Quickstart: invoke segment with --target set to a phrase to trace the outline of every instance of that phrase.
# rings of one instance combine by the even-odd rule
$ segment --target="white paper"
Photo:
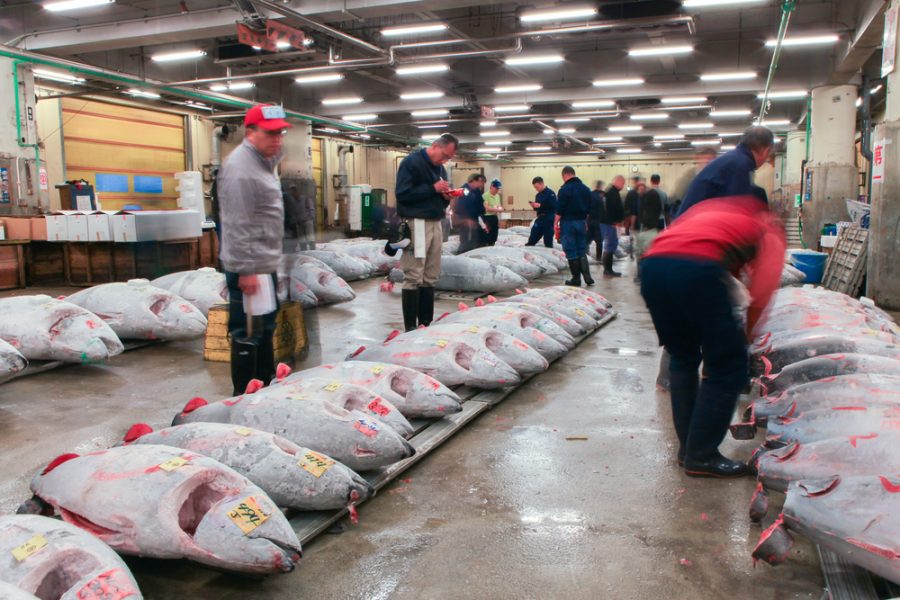
[[[273,312],[277,309],[276,297],[276,293],[271,275],[257,275],[258,289],[253,295],[243,294],[243,301],[245,314],[253,316],[259,316],[268,314]]]
[[[76,204],[75,209],[81,211],[91,211],[93,208],[91,204],[91,197],[88,195],[76,195]]]
[[[414,257],[418,259],[422,259],[426,258],[426,244],[425,221],[421,219],[414,219],[413,235],[414,247]]]

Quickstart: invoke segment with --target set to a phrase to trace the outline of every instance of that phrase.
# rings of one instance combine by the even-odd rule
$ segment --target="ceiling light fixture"
[[[323,133],[334,134],[338,134],[342,133],[339,130],[331,128],[321,128],[319,131]]]
[[[410,113],[413,117],[417,117],[440,116],[445,115],[449,113],[449,109],[424,109],[422,110],[417,110]]]
[[[588,122],[591,120],[590,117],[567,117],[565,118],[557,118],[553,120],[557,123],[561,123],[582,122]]]
[[[575,101],[570,105],[574,108],[606,108],[613,107],[616,105],[615,101],[606,99],[600,99],[596,100]]]
[[[770,91],[768,94],[768,100],[777,99],[786,99],[805,98],[808,94],[808,92],[804,90],[794,90],[790,91]],[[757,95],[757,99],[762,99],[765,94],[761,93]]]
[[[423,129],[440,129],[445,128],[448,126],[445,124],[429,124],[425,125],[416,125],[418,128]]]
[[[367,134],[358,134],[357,137],[358,137],[365,140],[371,139],[371,135]]]
[[[685,136],[682,134],[663,134],[659,135],[654,135],[653,138],[654,141],[677,141],[684,140]]]
[[[530,106],[526,104],[518,104],[514,105],[504,105],[494,106],[493,109],[495,113],[508,113],[526,111],[530,110]]]
[[[709,116],[712,118],[745,117],[750,115],[751,111],[748,109],[736,109],[732,110],[730,109],[728,110],[716,110],[710,111]]]
[[[601,136],[595,137],[593,139],[594,142],[616,142],[623,141],[624,138],[621,136]]]
[[[532,152],[542,152],[551,150],[551,146],[547,145],[538,145],[536,146],[530,146],[526,147],[526,150]]]
[[[400,99],[406,101],[430,99],[435,99],[445,96],[442,91],[435,90],[433,91],[409,92],[400,94]]]
[[[697,96],[681,96],[679,97],[665,97],[661,99],[661,103],[666,104],[682,104],[699,103],[703,103],[707,101],[707,97]]]
[[[479,125],[486,128],[495,127],[497,126],[497,122],[495,121],[481,121]]]
[[[767,0],[684,0],[682,6],[686,8],[700,8],[720,6],[729,6],[754,3],[758,4]]]
[[[718,145],[722,143],[722,139],[707,139],[703,140],[693,140],[689,143],[693,146],[699,146]]]
[[[746,80],[757,78],[758,74],[754,71],[743,71],[739,72],[708,73],[701,74],[700,79],[702,81],[723,81]]]
[[[506,130],[490,130],[479,133],[481,137],[502,137],[509,136],[510,132]]]
[[[542,85],[538,84],[520,84],[516,85],[500,86],[494,89],[494,92],[499,94],[508,93],[538,91],[542,89]]]
[[[628,50],[628,55],[634,57],[643,57],[665,55],[687,54],[693,52],[693,46],[689,45],[662,45],[658,46],[635,48]]]
[[[724,151],[728,151],[736,149],[736,145],[732,145],[730,144],[728,145],[722,145],[720,146],[720,150]]]
[[[695,130],[710,129],[714,127],[714,123],[683,123],[678,125],[678,129],[691,130]]]
[[[299,84],[310,84],[332,82],[342,80],[344,76],[340,73],[330,73],[326,74],[312,75],[296,77],[295,82]]]
[[[346,121],[359,122],[373,121],[378,119],[378,114],[368,114],[345,115],[341,118]]]
[[[675,111],[698,110],[708,110],[712,107],[707,104],[691,104],[689,105],[667,105],[661,108],[667,111]],[[659,111],[659,108],[655,109]]]
[[[441,73],[449,70],[449,65],[442,63],[432,63],[430,64],[424,64],[399,67],[396,69],[396,73],[401,76],[406,75],[414,75],[436,73]]]
[[[870,90],[870,95],[873,95],[877,93],[883,88],[883,84],[879,84]]]
[[[507,66],[528,66],[533,65],[556,64],[563,62],[565,60],[563,55],[558,54],[548,54],[544,55],[517,56],[504,59]]]
[[[548,21],[557,21],[582,18],[591,18],[597,14],[597,9],[588,7],[580,7],[567,9],[557,10],[537,11],[524,13],[520,16],[520,20],[524,23],[530,23]]]
[[[477,149],[476,148],[475,152],[480,153],[494,153],[498,151],[498,149],[496,148],[486,147],[482,147]]]
[[[643,78],[620,78],[616,79],[595,80],[591,83],[595,87],[612,87],[627,86],[640,85],[645,82]]]
[[[644,128],[640,125],[622,125],[618,126],[610,126],[607,131],[614,132],[629,132],[640,131]]]
[[[557,131],[562,134],[570,134],[575,133],[576,129],[577,128],[571,127],[565,127],[563,128],[557,128]]]
[[[290,42],[284,41],[276,41],[275,45],[277,49],[286,49],[291,47],[291,46]]]
[[[822,35],[802,36],[791,37],[787,37],[782,40],[782,47],[788,47],[812,45],[831,44],[835,43],[840,40],[838,34],[826,34]],[[777,44],[777,39],[766,40],[765,47],[775,47]]]
[[[228,85],[228,91],[234,91],[251,89],[255,87],[255,83],[251,81],[240,81],[236,82],[230,82]]]
[[[51,80],[70,84],[79,85],[85,82],[86,79],[67,74],[38,68],[34,68],[33,71],[33,75],[39,78]]]
[[[430,24],[392,27],[382,29],[381,34],[386,37],[396,37],[429,33],[433,33],[448,30],[448,25],[441,23]]]
[[[758,125],[760,124],[764,126],[779,126],[790,125],[790,120],[786,119],[767,119],[760,121],[755,119],[754,124]]]
[[[669,118],[669,113],[644,113],[642,114],[635,114],[630,116],[631,120],[641,121],[656,120],[665,120]]]
[[[637,154],[643,151],[639,148],[634,148],[622,147],[624,148],[619,148],[615,151],[619,154]]]
[[[337,97],[333,98],[326,98],[321,101],[322,105],[327,106],[336,106],[358,104],[363,102],[363,98],[359,97]]]
[[[197,49],[190,50],[178,51],[173,52],[157,54],[151,56],[151,60],[155,62],[171,62],[184,60],[197,59],[201,58],[207,54],[205,51]]]
[[[512,140],[490,140],[483,143],[488,146],[504,146],[512,144]]]
[[[116,0],[64,0],[64,1],[44,3],[43,7],[44,9],[52,12],[59,12],[83,8],[87,8],[107,4],[114,3]]]
[[[663,144],[660,142],[654,142],[653,145],[655,147],[662,147]]]
[[[160,99],[160,95],[156,93],[132,88],[132,89],[127,90],[127,94],[132,96],[153,99]]]

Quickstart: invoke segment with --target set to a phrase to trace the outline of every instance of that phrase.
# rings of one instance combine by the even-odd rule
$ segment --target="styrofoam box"
[[[168,211],[122,211],[110,216],[114,242],[121,242],[162,241],[201,237],[202,233],[202,217],[198,211],[190,210],[170,210]]]
[[[88,221],[89,211],[71,211],[74,213],[65,215],[66,221],[67,241],[78,242],[85,242],[90,241],[88,230]]]
[[[113,233],[110,218],[117,211],[98,211],[87,216],[88,224],[88,233],[89,241],[96,242],[107,242],[113,240]]]
[[[45,216],[47,236],[47,240],[60,242],[67,241],[67,232],[66,215],[58,214],[54,214]]]

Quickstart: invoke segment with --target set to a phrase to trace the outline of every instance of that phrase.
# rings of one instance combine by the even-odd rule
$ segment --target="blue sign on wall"
[[[163,182],[161,177],[155,176],[136,176],[134,178],[134,191],[138,193],[151,193],[158,194],[163,192]]]
[[[3,166],[0,170],[0,203],[5,204],[10,204],[9,179],[9,169]]]
[[[96,173],[96,190],[101,192],[120,193],[127,193],[129,190],[128,175]]]

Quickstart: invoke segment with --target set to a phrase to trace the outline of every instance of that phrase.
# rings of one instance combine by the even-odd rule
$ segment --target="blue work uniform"
[[[556,211],[557,198],[555,193],[550,188],[546,188],[536,194],[534,202],[540,204],[540,207],[536,209],[537,216],[532,227],[528,242],[525,246],[535,246],[542,237],[544,245],[549,248],[553,247],[554,224]]]
[[[562,246],[568,260],[577,260],[586,255],[587,247],[587,219],[591,203],[591,190],[577,177],[570,177],[562,186],[557,195],[557,204],[556,213],[560,218],[560,229]]]

